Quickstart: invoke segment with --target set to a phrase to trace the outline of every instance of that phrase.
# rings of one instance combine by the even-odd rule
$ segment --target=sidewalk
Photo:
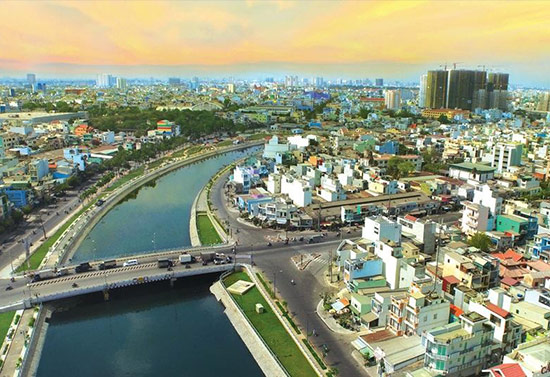
[[[32,308],[24,311],[21,317],[10,348],[3,365],[1,377],[12,377],[17,368],[25,343],[28,333],[31,328],[29,325],[29,321],[33,318],[34,313],[34,309]]]

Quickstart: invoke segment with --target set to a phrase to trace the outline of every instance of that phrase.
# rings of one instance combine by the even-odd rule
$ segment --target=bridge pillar
[[[175,283],[177,280],[176,278],[171,278],[170,281],[170,285],[173,289]]]
[[[104,299],[105,301],[109,301],[109,291],[108,289],[104,289],[103,292]]]

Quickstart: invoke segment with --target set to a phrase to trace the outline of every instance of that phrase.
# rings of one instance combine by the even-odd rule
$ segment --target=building
[[[161,120],[156,123],[158,124],[157,125],[156,134],[159,135],[170,137],[175,136],[179,136],[180,134],[180,126],[175,124],[176,123],[166,120]]]
[[[116,77],[113,76],[109,74],[104,73],[102,74],[98,74],[96,82],[96,86],[100,88],[109,88],[113,87],[116,83]]]
[[[491,360],[492,350],[493,328],[486,318],[475,312],[460,315],[460,321],[451,323],[425,332],[422,336],[422,344],[426,350],[424,362],[424,367],[432,372],[452,377],[457,377],[473,375],[480,375],[481,371],[486,368]]]
[[[525,243],[527,239],[529,223],[528,220],[522,217],[514,215],[498,215],[496,219],[496,230],[501,232],[505,232],[514,234],[516,243],[521,244]]]
[[[399,217],[396,221],[401,225],[402,235],[409,238],[422,245],[422,251],[427,254],[433,254],[435,250],[436,224],[432,221],[426,221],[415,217],[411,215],[406,215],[403,217]]]
[[[384,85],[384,81],[383,78],[376,78],[375,81],[375,85],[379,87],[382,87]]]
[[[500,260],[484,253],[477,253],[466,256],[454,251],[446,251],[444,258],[444,262],[442,272],[443,277],[452,276],[459,280],[461,285],[477,291],[484,291],[490,288],[498,286],[499,282]]]
[[[251,187],[251,177],[248,169],[245,168],[240,166],[236,166],[233,173],[233,177],[232,181],[235,183],[239,185],[240,190],[237,191],[239,192],[247,194],[249,191]]]
[[[439,70],[435,71],[427,71],[425,94],[425,100],[424,107],[431,109],[438,109],[446,107],[447,83],[447,78],[448,74],[446,70]]]
[[[448,71],[448,80],[446,102],[446,107],[452,109],[456,108],[466,110],[473,110],[474,94],[475,92],[486,87],[486,71],[460,70],[453,69]]]
[[[312,191],[309,183],[303,180],[294,177],[290,175],[285,175],[281,177],[281,193],[287,195],[297,207],[304,207],[312,203]]]
[[[371,218],[365,218],[364,225],[362,229],[362,237],[367,240],[372,241],[388,240],[393,242],[399,244],[401,240],[401,230],[402,226],[400,224],[382,216]]]
[[[263,155],[264,158],[270,158],[275,159],[278,154],[284,154],[290,150],[289,143],[279,143],[279,138],[275,134],[265,145]]]
[[[492,151],[491,166],[495,168],[498,173],[502,173],[510,170],[510,167],[515,166],[521,166],[522,145],[518,143],[499,143],[493,147]]]
[[[449,167],[449,177],[459,179],[465,181],[472,181],[475,183],[485,183],[489,180],[492,180],[494,177],[495,168],[485,165],[481,164],[477,164],[466,162],[462,162],[464,163],[452,164]]]
[[[34,86],[36,83],[36,75],[31,73],[29,74],[27,74],[27,83],[32,86]]]
[[[413,283],[410,288],[408,294],[401,298],[396,297],[392,297],[388,324],[388,328],[398,336],[404,335],[421,334],[434,328],[445,325],[449,322],[450,304],[440,295],[432,290],[434,284],[426,285],[422,285]]]
[[[519,364],[526,377],[547,377],[550,373],[549,360],[550,362],[550,342],[548,337],[543,337],[519,345],[515,350],[504,356],[502,363]],[[519,374],[513,377],[520,376]]]
[[[116,80],[116,88],[120,90],[126,90],[127,88],[127,81],[125,78],[117,77]]]
[[[387,90],[385,93],[385,104],[386,108],[392,110],[396,110],[401,108],[401,92],[398,90]]]

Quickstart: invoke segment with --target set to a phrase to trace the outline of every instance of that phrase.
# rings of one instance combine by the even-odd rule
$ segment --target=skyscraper
[[[28,74],[27,75],[27,80],[28,84],[32,86],[33,85],[36,83],[36,75],[31,73],[30,73]]]
[[[446,106],[447,84],[448,72],[444,70],[438,70],[434,71],[428,71],[426,80],[425,99],[425,107],[429,108],[434,109],[444,108]]]
[[[445,107],[452,109],[456,108],[466,110],[471,110],[473,102],[474,92],[476,88],[476,80],[480,80],[477,71],[467,70],[457,70],[453,69],[448,71],[447,95]]]
[[[172,77],[168,79],[168,81],[169,85],[173,85],[176,86],[181,84],[181,82],[180,78],[179,78]]]
[[[97,76],[96,85],[100,88],[108,88],[113,86],[116,82],[116,78],[113,76],[109,74],[103,73],[105,74],[100,74]]]
[[[426,107],[426,100],[427,80],[427,74],[423,74],[420,79],[420,88],[418,98],[418,106],[421,107]]]
[[[387,109],[395,110],[400,108],[401,106],[401,94],[399,90],[387,90],[385,93],[385,105]]]
[[[489,73],[488,76],[487,82],[489,86],[490,87],[495,90],[508,90],[509,74],[505,73]]]
[[[380,87],[384,85],[384,81],[383,78],[379,78],[375,79],[375,86],[376,86]]]
[[[117,77],[116,80],[116,88],[120,90],[126,90],[127,88],[127,80],[123,78],[119,77]]]
[[[538,96],[537,106],[537,110],[540,111],[550,111],[550,92],[544,92]]]

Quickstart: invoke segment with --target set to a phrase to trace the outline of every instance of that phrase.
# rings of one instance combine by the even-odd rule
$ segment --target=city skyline
[[[123,2],[109,3],[83,2],[9,2],[2,5],[11,16],[4,23],[5,32],[13,37],[0,41],[4,59],[0,59],[0,76],[20,76],[28,72],[36,72],[39,77],[92,77],[103,72],[130,77],[199,75],[213,77],[230,76],[250,78],[263,75],[280,76],[291,74],[349,78],[384,77],[390,80],[415,81],[427,70],[459,62],[458,68],[473,68],[483,66],[490,70],[510,72],[514,84],[550,87],[550,80],[545,73],[550,66],[548,52],[540,47],[550,39],[550,31],[543,25],[550,14],[547,3],[534,1],[497,3],[490,1],[480,3],[415,1],[393,2],[382,1],[360,2],[255,2],[213,2]],[[33,28],[22,26],[31,23]]]

